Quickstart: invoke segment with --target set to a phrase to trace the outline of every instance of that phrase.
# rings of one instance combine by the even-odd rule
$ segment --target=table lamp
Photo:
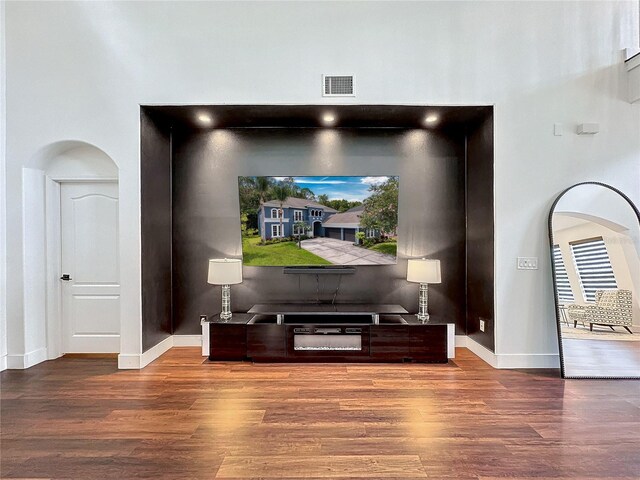
[[[428,308],[428,284],[437,284],[441,283],[441,278],[440,261],[436,260],[421,258],[423,259],[409,259],[407,270],[407,281],[420,284],[419,295],[419,311],[416,317],[423,323],[427,323],[429,319]]]
[[[238,284],[242,282],[242,261],[239,259],[228,259],[209,259],[208,284],[222,285],[222,308],[220,316],[220,321],[225,322],[232,318],[231,307],[230,284]]]

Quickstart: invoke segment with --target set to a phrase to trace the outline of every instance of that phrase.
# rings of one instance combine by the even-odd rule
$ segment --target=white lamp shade
[[[441,276],[440,261],[438,260],[426,259],[408,259],[407,280],[410,282],[432,284],[441,283]]]
[[[242,282],[242,261],[239,259],[209,259],[208,280],[208,284],[223,285],[237,284]]]

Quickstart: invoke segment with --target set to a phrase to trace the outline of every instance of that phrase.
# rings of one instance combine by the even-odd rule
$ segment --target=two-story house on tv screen
[[[303,221],[310,229],[308,235],[315,237],[325,236],[323,223],[338,211],[314,201],[303,198],[289,197],[281,204],[276,200],[267,201],[261,206],[258,212],[258,224],[261,238],[267,240],[272,238],[287,237],[300,234],[305,235],[304,227],[296,225]]]

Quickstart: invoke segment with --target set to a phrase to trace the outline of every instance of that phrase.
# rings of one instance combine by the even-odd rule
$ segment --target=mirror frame
[[[630,377],[608,376],[591,377],[587,376],[583,377],[567,376],[564,363],[564,354],[562,345],[561,322],[559,311],[555,265],[553,251],[554,240],[553,235],[553,216],[556,206],[563,196],[571,190],[579,186],[586,185],[598,185],[609,189],[618,194],[628,203],[635,213],[640,228],[640,212],[631,199],[625,194],[616,188],[604,183],[591,181],[588,181],[575,184],[565,189],[556,197],[550,208],[548,219],[548,227],[549,245],[554,296],[554,301],[556,321],[557,335],[559,350],[561,373],[561,378],[574,379],[638,379],[638,377]]]

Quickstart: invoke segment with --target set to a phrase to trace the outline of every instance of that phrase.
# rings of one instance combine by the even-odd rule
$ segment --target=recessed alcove
[[[220,302],[220,290],[206,283],[208,258],[241,256],[238,175],[296,176],[311,175],[396,175],[400,177],[398,244],[398,264],[385,266],[358,266],[356,273],[340,280],[336,303],[397,303],[411,312],[417,311],[417,285],[406,282],[406,259],[425,256],[442,260],[442,284],[431,286],[429,302],[433,317],[456,324],[457,335],[469,335],[489,349],[494,350],[493,177],[493,108],[489,106],[450,107],[375,105],[268,105],[202,105],[198,106],[146,106],[141,108],[142,329],[144,351],[171,334],[199,334],[199,315],[216,313]],[[338,275],[284,275],[281,267],[244,267],[244,283],[233,286],[232,307],[236,311],[246,311],[255,303],[330,302],[338,286]],[[335,116],[335,125],[328,129],[322,125],[322,115],[328,112]],[[437,122],[425,123],[426,115],[437,115]],[[485,332],[479,332],[479,319],[485,319]]]

